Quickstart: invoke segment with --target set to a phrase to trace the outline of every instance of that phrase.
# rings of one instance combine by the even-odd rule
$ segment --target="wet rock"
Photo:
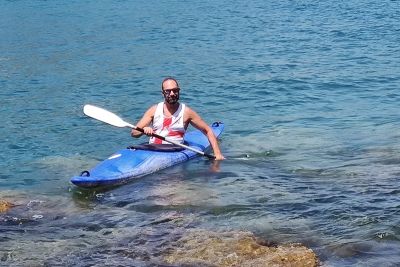
[[[318,266],[318,260],[314,252],[310,249],[298,244],[292,244],[276,246],[265,246],[258,242],[252,233],[246,232],[232,232],[220,233],[210,232],[203,230],[190,231],[186,236],[178,240],[171,251],[165,257],[165,261],[170,264],[174,264],[194,266],[219,266],[223,267],[234,266],[248,267],[267,266],[277,266],[306,267]]]
[[[6,212],[15,205],[13,205],[13,204],[4,200],[1,200],[0,198],[0,213]]]

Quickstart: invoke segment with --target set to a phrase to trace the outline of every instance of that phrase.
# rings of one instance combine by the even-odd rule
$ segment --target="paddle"
[[[83,110],[85,115],[114,126],[123,128],[124,127],[128,127],[144,133],[143,129],[125,121],[115,114],[102,108],[91,105],[85,105]],[[155,137],[175,145],[179,146],[197,153],[210,159],[215,159],[215,156],[208,154],[204,153],[204,152],[188,146],[168,139],[162,136],[155,134],[151,135]]]

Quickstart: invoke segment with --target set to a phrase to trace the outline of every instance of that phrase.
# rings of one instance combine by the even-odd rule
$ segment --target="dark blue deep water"
[[[4,1],[0,1],[0,152],[0,198],[9,200],[19,205],[0,219],[0,265],[31,266],[46,265],[95,266],[118,265],[145,266],[160,263],[160,250],[171,245],[169,241],[176,228],[153,222],[169,216],[178,216],[183,219],[179,229],[244,230],[277,243],[301,243],[314,250],[324,266],[399,266],[400,260],[400,2],[363,0],[345,1],[143,1]],[[226,126],[220,145],[227,159],[221,163],[219,172],[212,172],[209,161],[202,158],[139,179],[133,183],[101,192],[80,190],[69,183],[70,177],[92,166],[121,148],[144,140],[132,140],[127,129],[114,128],[85,117],[82,112],[83,104],[90,103],[104,107],[135,123],[149,106],[161,100],[160,85],[162,78],[171,74],[181,81],[182,101],[194,108],[207,122],[224,121]]]

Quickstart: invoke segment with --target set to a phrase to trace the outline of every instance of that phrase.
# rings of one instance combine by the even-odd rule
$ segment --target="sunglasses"
[[[169,89],[164,89],[163,92],[168,95],[172,92],[175,94],[179,93],[180,89],[179,87],[175,88]]]

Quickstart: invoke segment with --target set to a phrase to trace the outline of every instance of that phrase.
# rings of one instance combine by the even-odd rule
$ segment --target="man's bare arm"
[[[206,124],[202,118],[194,111],[188,107],[187,108],[187,115],[190,123],[196,128],[203,132],[207,137],[213,149],[214,155],[216,158],[216,160],[222,160],[225,158],[224,157],[221,152],[216,138],[210,126]]]
[[[156,104],[148,109],[140,120],[136,125],[137,127],[142,128],[149,128],[148,125],[152,122],[156,108]],[[139,131],[132,129],[131,134],[131,136],[137,138],[143,135],[143,133]],[[148,131],[149,129],[144,129],[146,134],[147,134],[146,130]]]

